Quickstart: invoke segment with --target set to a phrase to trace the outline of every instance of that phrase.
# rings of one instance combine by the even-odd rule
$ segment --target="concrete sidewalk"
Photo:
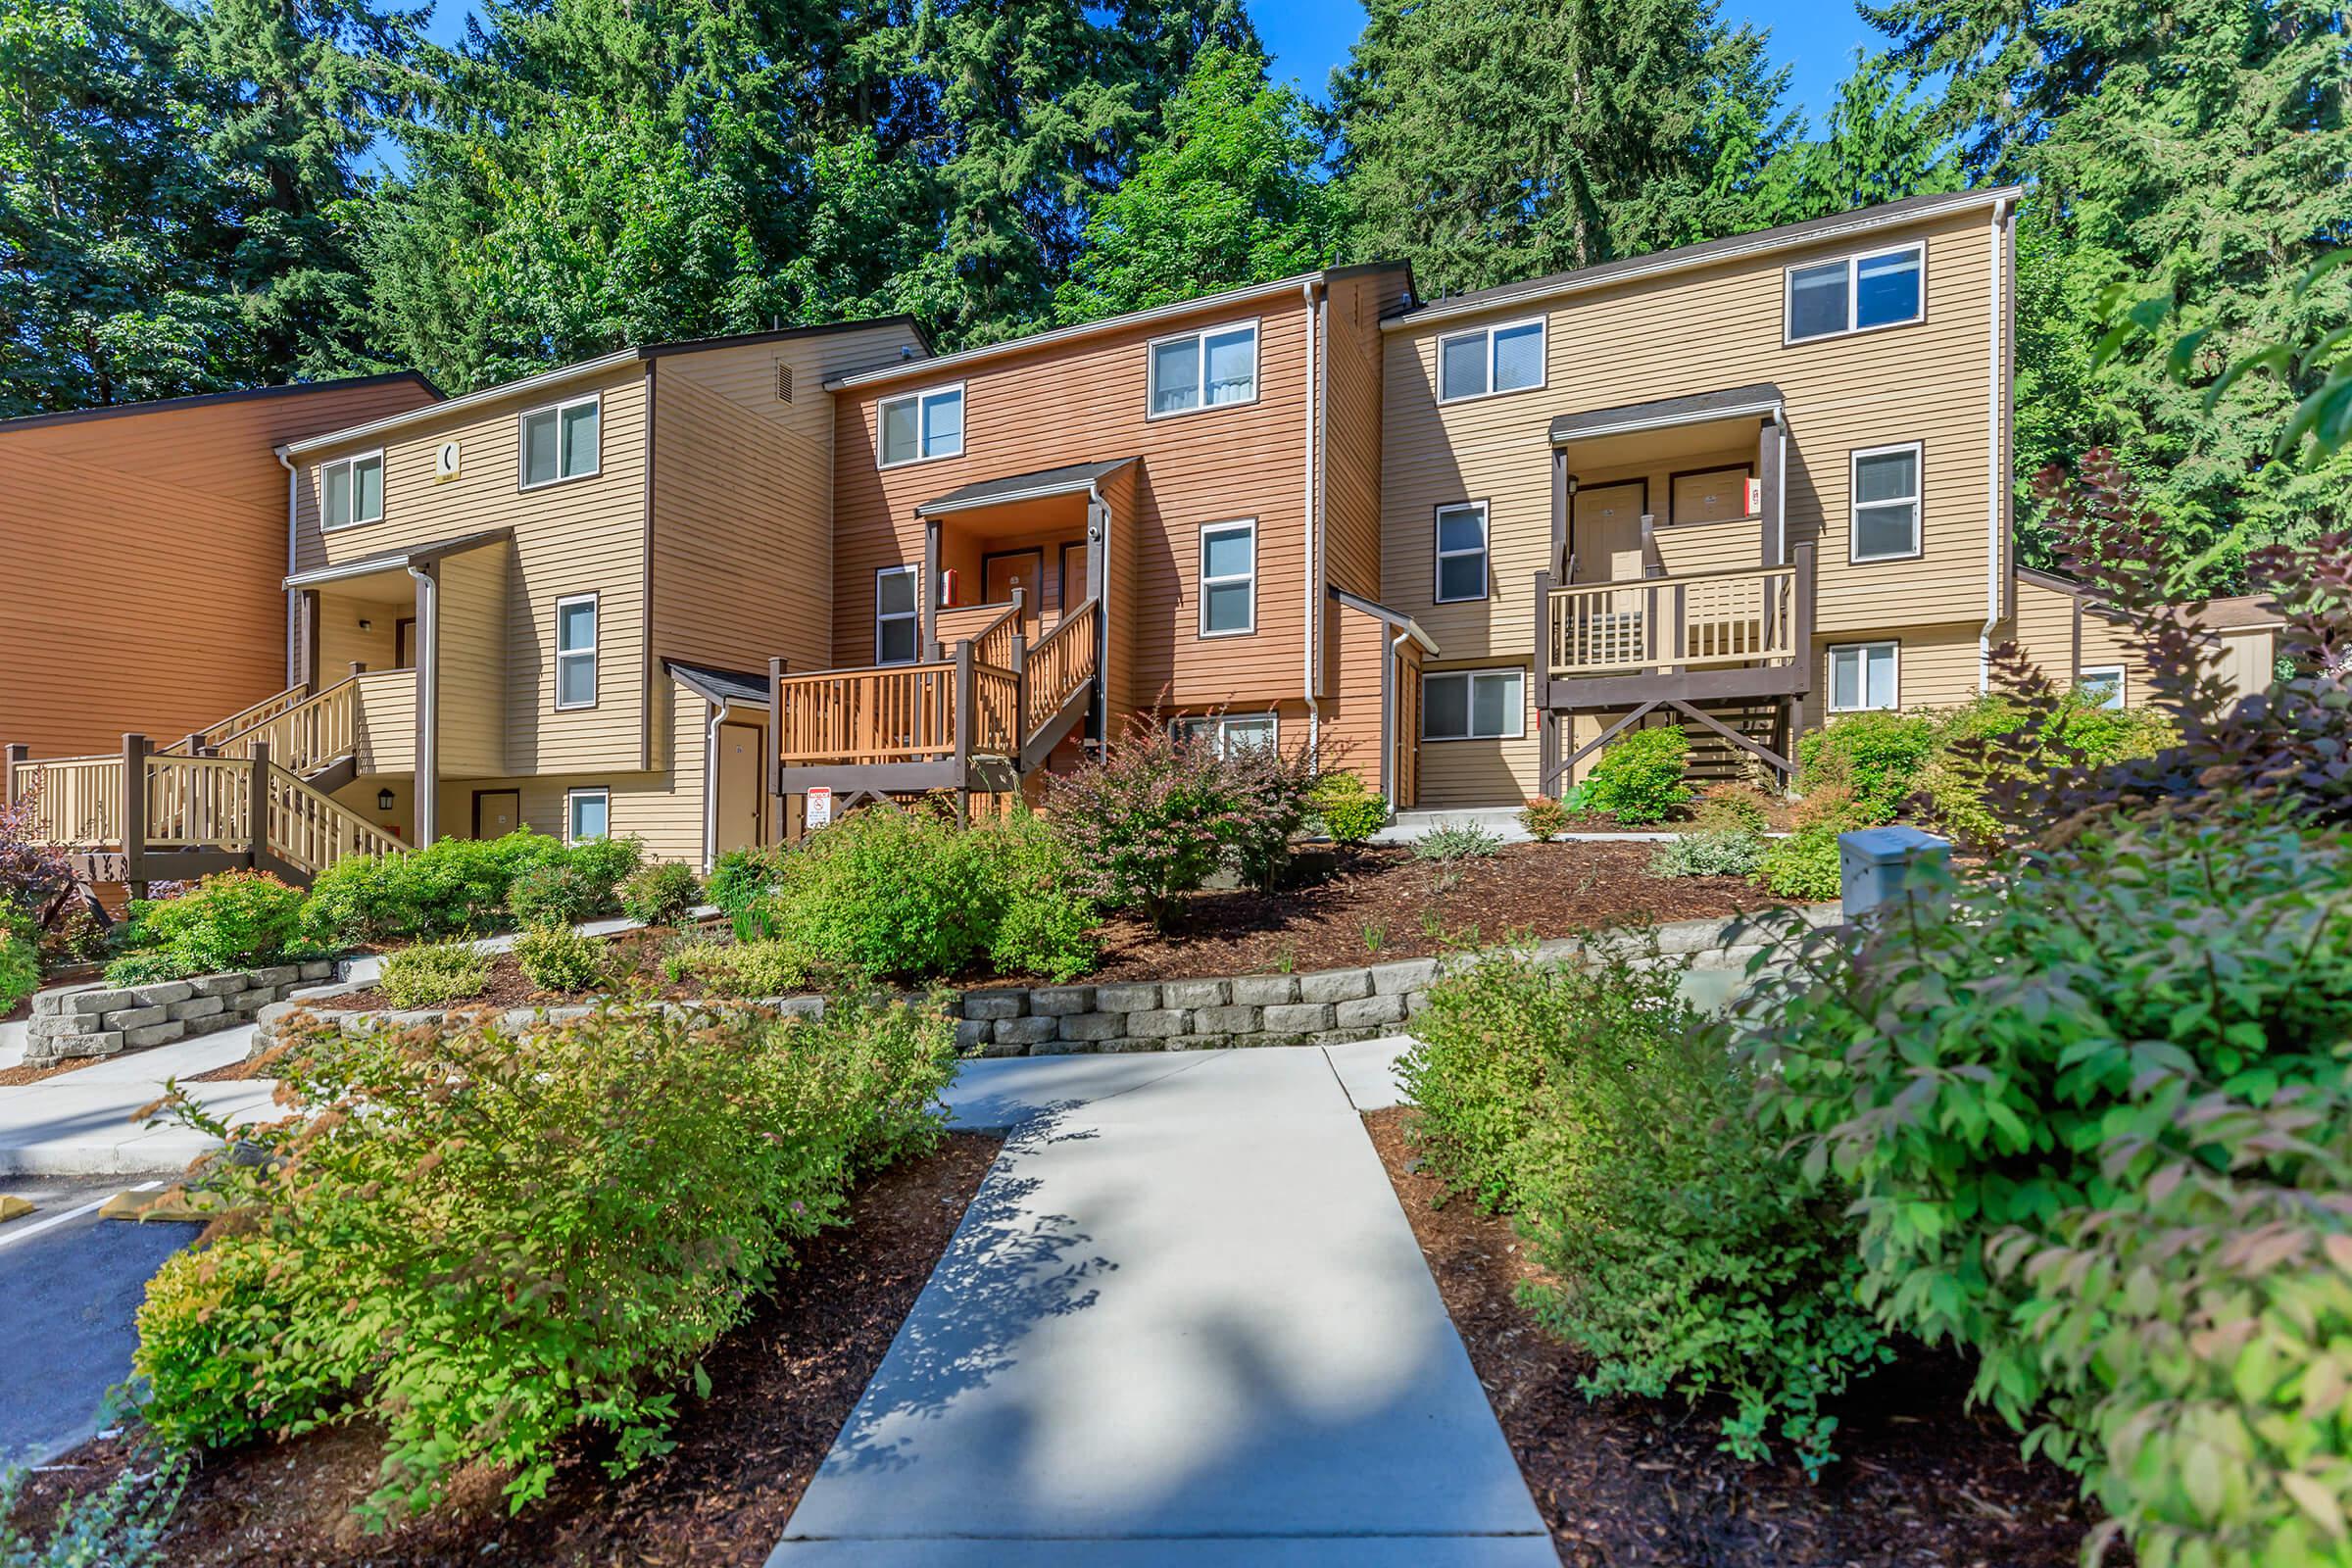
[[[245,1058],[254,1027],[245,1026],[107,1058],[37,1083],[0,1088],[0,1176],[174,1175],[215,1143],[199,1133],[170,1124],[149,1129],[135,1113],[162,1096],[166,1077],[185,1079]],[[273,1115],[273,1081],[253,1081],[185,1085],[198,1102],[233,1124]]]
[[[951,1098],[960,1125],[1012,1128],[1007,1147],[791,1521],[770,1568],[971,1564],[1554,1565],[1551,1545],[1341,1076],[1373,1102],[1394,1095],[1387,1068],[1401,1040],[1347,1048],[1045,1058],[967,1061]]]

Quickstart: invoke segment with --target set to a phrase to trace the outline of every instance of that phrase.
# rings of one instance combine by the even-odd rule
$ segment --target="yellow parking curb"
[[[35,1212],[36,1205],[28,1200],[13,1196],[0,1195],[0,1224]]]
[[[98,1210],[100,1219],[169,1222],[200,1222],[217,1218],[229,1211],[227,1200],[216,1193],[174,1187],[153,1192],[125,1191],[108,1200]]]

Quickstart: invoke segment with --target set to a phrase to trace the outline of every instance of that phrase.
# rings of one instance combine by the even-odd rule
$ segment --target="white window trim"
[[[1188,730],[1197,729],[1213,733],[1220,757],[1224,755],[1228,742],[1224,731],[1229,723],[1265,721],[1270,727],[1269,747],[1278,751],[1280,746],[1280,718],[1277,712],[1268,710],[1180,717],[1173,721],[1176,734],[1181,739]]]
[[[1849,453],[1848,494],[1849,506],[1848,532],[1850,564],[1874,564],[1922,559],[1924,555],[1925,516],[1925,468],[1923,441],[1912,441],[1856,449]],[[1909,552],[1863,556],[1859,554],[1859,512],[1865,504],[1860,500],[1858,475],[1861,463],[1868,458],[1909,451],[1914,459],[1914,491],[1911,498],[1914,514],[1914,546]],[[1866,504],[1874,506],[1891,505],[1890,500]]]
[[[575,814],[574,802],[581,797],[601,797],[605,806],[605,831],[603,838],[612,838],[611,808],[611,789],[607,786],[566,788],[564,800],[564,841],[567,848],[592,840],[582,840],[574,835]]]
[[[963,455],[969,416],[968,398],[964,398],[965,382],[957,381],[880,399],[875,404],[874,445],[877,466],[884,468],[907,466],[930,461],[943,461]],[[925,403],[951,394],[958,395],[962,412],[955,451],[932,454],[923,453],[923,414]],[[887,411],[894,406],[909,402],[915,404],[915,457],[894,461],[885,460],[884,444]]]
[[[1146,416],[1147,421],[1247,408],[1259,402],[1262,385],[1262,333],[1258,317],[1168,334],[1149,340],[1146,346]],[[1246,328],[1250,332],[1251,371],[1251,393],[1249,399],[1225,403],[1207,402],[1207,369],[1205,358],[1205,338]],[[1196,341],[1197,387],[1202,401],[1191,408],[1154,412],[1157,349],[1166,344],[1187,339]]]
[[[1455,604],[1485,602],[1491,597],[1493,571],[1491,552],[1492,539],[1490,507],[1486,500],[1441,504],[1433,509],[1433,565],[1432,604]],[[1447,559],[1458,559],[1473,554],[1480,556],[1483,565],[1480,592],[1470,596],[1447,596],[1443,593],[1443,565]],[[1447,551],[1443,546],[1443,518],[1447,513],[1475,511],[1481,525],[1481,545],[1475,552],[1464,550]]]
[[[1854,251],[1841,257],[1822,257],[1784,268],[1784,348],[1920,324],[1927,318],[1928,275],[1925,241]],[[1907,251],[1917,256],[1918,305],[1913,317],[1866,326],[1857,324],[1859,304],[1858,270],[1861,261],[1892,255]],[[1808,271],[1842,261],[1846,270],[1847,323],[1844,328],[1798,337],[1793,332],[1794,273]]]
[[[318,519],[321,532],[372,524],[383,519],[382,504],[385,500],[381,478],[384,471],[384,449],[378,448],[351,454],[318,466]],[[379,472],[379,512],[374,517],[361,518],[356,515],[346,523],[328,523],[325,516],[326,475],[335,468],[352,466],[371,458],[377,461]]]
[[[874,576],[873,661],[875,667],[894,667],[906,663],[918,663],[922,662],[921,609],[920,594],[922,568],[916,564],[876,568]],[[915,629],[914,650],[911,658],[906,661],[886,661],[883,656],[882,629],[885,621],[911,620]],[[917,590],[912,608],[906,612],[885,612],[881,606],[881,581],[891,575],[905,575],[913,582]]]
[[[1901,644],[1899,639],[1881,639],[1862,642],[1831,645],[1825,650],[1824,688],[1825,708],[1831,713],[1881,711],[1901,711]],[[1845,652],[1858,652],[1864,655],[1860,691],[1866,702],[1861,707],[1840,707],[1837,705],[1834,670],[1837,655]],[[1883,708],[1868,703],[1868,653],[1883,649],[1892,655],[1894,669],[1894,689],[1889,703]]]
[[[1527,693],[1529,673],[1524,666],[1504,665],[1473,668],[1425,671],[1422,678],[1420,742],[1424,744],[1448,744],[1460,742],[1486,742],[1525,739],[1526,730]],[[1460,677],[1465,680],[1465,717],[1475,713],[1469,680],[1482,675],[1514,675],[1519,678],[1521,695],[1511,713],[1511,727],[1494,735],[1466,734],[1436,737],[1428,732],[1429,716],[1428,686],[1431,681]]]
[[[1442,334],[1438,337],[1433,370],[1438,403],[1442,405],[1461,404],[1489,398],[1544,390],[1548,381],[1548,317],[1536,316]],[[1538,327],[1540,378],[1532,385],[1502,389],[1495,388],[1494,339],[1497,334],[1531,325]],[[1482,335],[1486,340],[1486,390],[1452,396],[1446,395],[1444,377],[1445,348],[1447,343]]]
[[[601,606],[597,592],[560,597],[555,606],[555,710],[561,711],[578,711],[596,708],[601,698]],[[585,603],[592,608],[592,642],[586,650],[565,650],[563,645],[564,612],[567,607]],[[564,662],[584,657],[588,660],[592,674],[590,685],[593,694],[590,701],[566,703],[562,700]]]
[[[1258,575],[1257,523],[1255,518],[1241,518],[1201,524],[1200,528],[1197,569],[1199,593],[1198,635],[1204,640],[1253,635],[1257,630],[1255,616]],[[1210,578],[1206,571],[1206,538],[1212,532],[1222,533],[1246,529],[1250,539],[1250,568],[1246,578],[1232,575]],[[1207,625],[1208,590],[1213,585],[1226,585],[1237,581],[1247,581],[1249,588],[1250,616],[1247,626],[1211,631]]]
[[[2115,698],[2111,704],[2101,704],[2104,709],[2120,710],[2128,705],[2128,666],[2121,664],[2084,666],[2078,673],[2075,684],[2078,691],[2095,679],[2112,676],[2115,684]]]
[[[601,471],[602,433],[601,393],[592,394],[521,411],[516,417],[517,449],[517,491],[529,491],[597,476]],[[564,457],[563,416],[565,411],[587,405],[598,405],[596,465],[588,470],[567,474],[562,471]],[[557,472],[554,477],[534,484],[528,481],[527,421],[533,416],[550,413],[554,414],[557,447]]]

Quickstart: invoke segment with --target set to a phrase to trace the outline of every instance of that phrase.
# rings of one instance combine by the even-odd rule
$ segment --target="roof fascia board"
[[[1778,420],[1784,416],[1784,404],[1779,400],[1763,400],[1750,404],[1733,405],[1701,412],[1659,416],[1572,430],[1564,433],[1552,432],[1549,439],[1557,446],[1602,437],[1702,424],[1771,415]]]

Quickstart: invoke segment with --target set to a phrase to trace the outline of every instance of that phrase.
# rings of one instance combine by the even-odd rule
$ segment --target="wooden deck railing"
[[[1538,574],[1544,666],[1551,678],[1567,679],[1787,662],[1799,658],[1808,616],[1802,602],[1810,583],[1810,548],[1799,546],[1799,559],[1788,565],[1741,568],[1552,587],[1546,574]]]
[[[145,758],[145,795],[140,819],[143,845],[149,849],[215,849],[235,853],[254,849],[253,762],[243,758],[178,756],[158,754]]]
[[[279,762],[299,774],[313,773],[340,757],[355,755],[358,744],[361,683],[372,677],[354,674],[304,700],[208,743],[207,750],[221,758],[250,759],[256,746],[266,745]],[[414,672],[392,671],[392,678],[413,685]]]
[[[194,732],[159,749],[159,755],[193,755],[216,745],[214,738],[239,735],[261,725],[308,700],[312,695],[310,685],[306,682],[295,685],[233,713],[201,731]]]
[[[781,676],[775,687],[776,759],[786,766],[948,760],[955,756],[956,662],[952,660],[873,668]]]
[[[267,770],[268,844],[270,852],[311,876],[340,860],[355,857],[378,858],[407,850],[407,844],[310,786],[290,771],[272,764]]]
[[[31,832],[43,842],[63,848],[90,849],[119,844],[122,835],[123,757],[112,755],[32,760],[12,758],[8,765],[8,798],[29,808]]]
[[[1101,612],[1100,600],[1090,600],[1065,615],[1060,623],[1024,652],[1020,666],[1027,713],[1031,723],[1042,723],[1058,712],[1066,702],[1095,677],[1099,661]]]
[[[940,610],[936,615],[933,659],[945,661],[957,642],[971,641],[976,660],[1000,668],[1010,668],[1014,644],[1022,634],[1027,599],[1026,589],[1015,587],[1010,601]]]

